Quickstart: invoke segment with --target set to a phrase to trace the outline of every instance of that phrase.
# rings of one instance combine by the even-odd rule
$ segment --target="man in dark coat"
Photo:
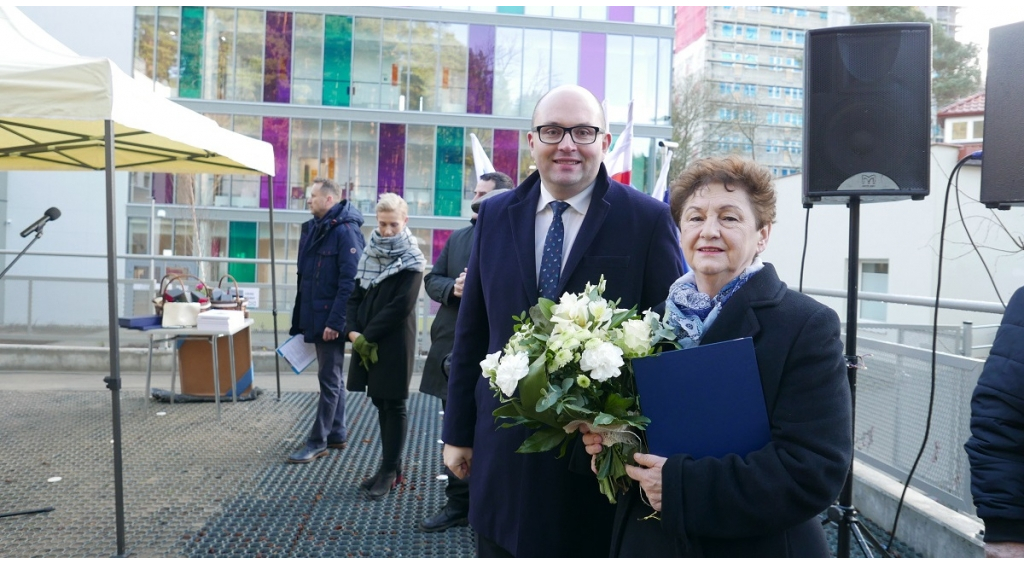
[[[496,197],[481,205],[456,329],[443,434],[445,464],[460,477],[472,475],[470,522],[477,534],[479,556],[554,557],[607,557],[614,508],[600,492],[586,454],[579,473],[570,469],[570,455],[558,460],[553,452],[527,455],[514,453],[529,433],[524,427],[499,429],[491,412],[499,405],[482,374],[479,364],[487,354],[501,349],[513,333],[513,318],[538,303],[540,265],[555,262],[544,250],[547,240],[559,241],[561,258],[552,293],[581,292],[587,282],[595,283],[604,275],[608,300],[622,299],[618,307],[646,309],[661,303],[670,285],[683,273],[676,228],[665,204],[610,179],[602,163],[611,141],[602,107],[591,93],[577,86],[561,86],[544,95],[536,106],[528,141],[538,170],[513,191]]]
[[[342,197],[340,187],[331,179],[317,178],[313,182],[307,202],[313,218],[302,225],[298,251],[297,274],[298,288],[289,335],[302,334],[305,341],[316,346],[320,391],[316,417],[305,446],[287,458],[289,463],[307,463],[327,454],[327,448],[343,449],[347,444],[347,432],[345,424],[345,391],[343,383],[344,349],[345,339],[339,337],[346,324],[346,306],[354,287],[357,267],[365,243],[360,228],[364,221],[361,213]]]
[[[431,327],[431,345],[424,367],[420,387],[421,392],[440,398],[442,402],[442,410],[446,409],[447,379],[442,369],[442,362],[451,351],[454,342],[455,326],[465,278],[465,270],[469,259],[477,213],[473,211],[471,225],[452,233],[449,237],[431,270],[424,278],[424,286],[429,297],[440,305]],[[469,484],[446,469],[448,476],[445,488],[446,504],[438,513],[421,521],[420,529],[426,532],[442,531],[454,526],[468,525],[469,495]],[[505,191],[515,188],[511,178],[504,173],[490,172],[480,176],[475,189],[472,204],[476,208],[480,200],[495,190]]]
[[[1024,286],[1015,292],[1006,308],[1003,319],[973,394],[971,405],[971,436],[965,445],[971,468],[971,489],[978,515],[985,523],[985,552],[988,557],[1024,557]]]

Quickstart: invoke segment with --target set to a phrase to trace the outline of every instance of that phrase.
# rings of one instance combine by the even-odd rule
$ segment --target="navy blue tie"
[[[556,301],[556,295],[562,263],[562,252],[564,240],[564,228],[562,220],[562,214],[569,206],[568,202],[554,201],[550,203],[553,213],[553,219],[546,236],[539,277],[539,292],[541,297]]]

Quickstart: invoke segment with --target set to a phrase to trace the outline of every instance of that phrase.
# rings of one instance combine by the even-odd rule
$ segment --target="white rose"
[[[483,377],[487,378],[494,375],[499,363],[499,359],[502,353],[501,351],[496,351],[496,352],[486,355],[485,359],[479,363],[482,370]]]
[[[581,356],[580,363],[581,370],[590,371],[590,378],[599,382],[603,382],[620,374],[620,367],[624,365],[622,349],[610,343],[604,342],[594,346],[588,346]]]
[[[651,334],[651,328],[649,324],[642,320],[638,319],[631,319],[622,324],[624,348],[632,354],[635,355],[645,354],[650,348]]]
[[[515,392],[518,382],[528,374],[529,370],[529,356],[524,352],[519,352],[513,355],[507,355],[501,359],[496,371],[495,383],[506,397],[511,397]]]

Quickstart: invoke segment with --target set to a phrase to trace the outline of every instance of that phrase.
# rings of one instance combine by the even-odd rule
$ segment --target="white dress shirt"
[[[596,180],[578,194],[567,200],[562,200],[570,206],[562,214],[564,233],[562,260],[563,267],[580,229],[590,204]],[[539,280],[543,251],[548,230],[553,220],[554,214],[549,204],[555,200],[542,181],[535,222],[535,265],[536,275]]]

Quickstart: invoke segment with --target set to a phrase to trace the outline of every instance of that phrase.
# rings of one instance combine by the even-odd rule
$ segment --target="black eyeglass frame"
[[[553,124],[547,124],[535,127],[539,142],[546,144],[558,144],[562,142],[566,134],[568,133],[573,142],[578,145],[587,145],[595,143],[599,137],[602,131],[599,127],[587,125],[581,125],[570,127],[564,127]],[[541,130],[547,128],[557,128],[562,130],[562,134],[557,141],[544,141]],[[594,140],[587,142],[581,142],[576,140],[574,131],[578,129],[587,129],[594,130]]]

